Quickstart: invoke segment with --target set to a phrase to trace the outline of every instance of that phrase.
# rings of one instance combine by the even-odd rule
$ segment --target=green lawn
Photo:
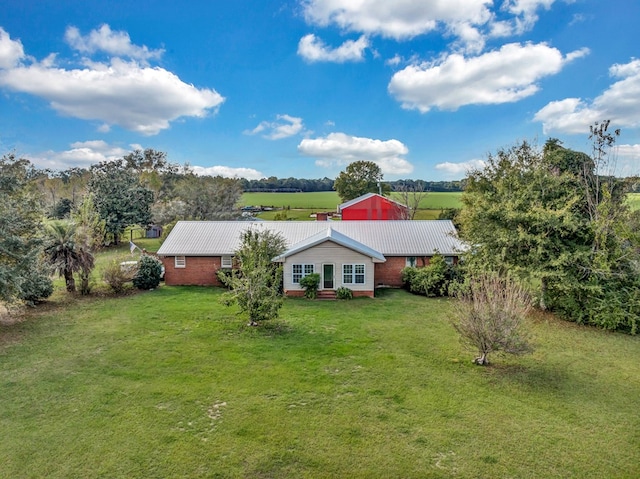
[[[640,476],[640,339],[582,327],[541,316],[531,325],[539,348],[533,355],[519,359],[497,358],[489,369],[471,365],[472,353],[462,350],[448,321],[449,301],[412,296],[402,291],[388,291],[380,297],[342,302],[286,300],[281,319],[253,329],[232,310],[218,305],[219,289],[164,286],[154,291],[118,298],[81,298],[51,303],[28,314],[21,322],[0,325],[0,425],[3,441],[0,451],[0,476],[10,478],[164,477],[275,478],[508,478],[634,478]]]

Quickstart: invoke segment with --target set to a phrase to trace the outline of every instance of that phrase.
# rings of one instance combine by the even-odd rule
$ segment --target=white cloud
[[[555,0],[506,0],[503,5],[503,9],[511,13],[516,16],[514,23],[514,32],[520,34],[531,29],[538,19],[537,11],[541,8],[548,10],[550,9]]]
[[[48,168],[54,170],[64,170],[73,167],[89,168],[91,165],[106,161],[110,161],[121,158],[136,149],[143,149],[138,145],[130,145],[130,150],[109,144],[101,140],[92,140],[83,142],[75,142],[70,145],[71,149],[61,152],[49,151],[32,156],[27,155],[28,159],[36,166],[40,168]]]
[[[39,63],[15,64],[0,70],[0,85],[19,92],[32,94],[48,101],[51,107],[62,114],[86,120],[96,120],[102,123],[98,130],[105,132],[112,124],[146,135],[154,135],[170,127],[170,122],[182,117],[205,117],[208,113],[213,112],[224,102],[224,98],[213,89],[199,88],[184,82],[176,75],[162,68],[141,65],[134,60],[130,61],[114,58],[108,63],[93,62],[86,59],[83,67],[74,69],[59,68],[55,66],[55,56],[51,55]],[[128,55],[144,56],[144,48],[138,52],[131,44]],[[106,47],[114,51],[118,50],[117,46]]]
[[[613,157],[615,158],[615,175],[621,177],[640,176],[640,144],[628,145],[630,144],[625,144],[616,146],[613,153]]]
[[[92,30],[87,36],[82,36],[77,28],[72,26],[68,27],[65,33],[65,39],[70,46],[80,52],[90,54],[101,51],[113,56],[122,57],[128,57],[132,59],[140,60],[159,59],[165,51],[162,49],[152,50],[145,46],[139,46],[132,44],[128,33],[123,31],[112,31],[109,25],[103,24],[98,30]]]
[[[614,64],[609,70],[610,76],[619,79],[600,95],[590,102],[577,98],[571,98],[550,102],[535,114],[534,120],[543,123],[543,130],[545,134],[549,132],[578,133],[586,134],[593,122],[609,119],[615,127],[640,127],[640,117],[638,113],[640,109],[640,59],[635,59],[626,64]]]
[[[478,159],[474,159],[464,162],[455,163],[451,162],[445,162],[434,165],[436,169],[445,172],[449,177],[461,178],[466,176],[471,171],[483,169],[486,165],[485,161]]]
[[[265,177],[262,173],[254,169],[248,168],[237,168],[225,166],[214,166],[210,167],[192,166],[191,168],[195,174],[202,176],[208,175],[209,176],[220,176],[230,178],[245,178],[250,180],[255,179],[257,180]]]
[[[384,141],[380,140],[350,136],[343,133],[331,133],[325,137],[313,139],[304,139],[298,146],[298,151],[305,156],[316,158],[316,165],[329,168],[336,166],[340,167],[345,166],[354,161],[373,161],[381,168],[383,174],[395,175],[406,174],[413,172],[413,165],[403,157],[408,154],[408,148],[400,141],[393,139]]]
[[[488,7],[492,6],[492,0],[432,0],[427,2],[411,0],[363,0],[347,2],[340,0],[309,0],[304,3],[304,14],[308,23],[321,26],[336,25],[344,30],[378,35],[399,40],[411,38],[435,30],[439,23],[452,24],[464,22],[476,25],[484,24],[492,17]]]
[[[261,133],[263,137],[272,140],[282,139],[296,135],[302,132],[304,128],[302,118],[295,117],[285,114],[276,116],[276,121],[273,122],[263,121],[252,130],[245,131],[245,134],[253,135]]]
[[[460,54],[451,54],[436,62],[411,65],[394,74],[388,86],[389,92],[402,103],[404,109],[417,109],[424,114],[435,107],[441,110],[455,110],[463,105],[478,104],[498,104],[517,101],[534,94],[539,90],[537,82],[544,77],[558,73],[567,62],[586,54],[588,50],[579,50],[564,57],[560,51],[543,43],[539,44],[516,44],[505,44],[499,49],[476,57],[466,58]]]
[[[369,47],[369,42],[366,36],[362,36],[356,40],[347,40],[340,46],[334,49],[330,48],[320,39],[313,34],[308,34],[299,40],[298,50],[298,54],[306,60],[312,62],[321,62],[319,61],[342,63],[352,61],[362,61],[364,57],[364,50]]]
[[[9,34],[0,26],[0,69],[12,68],[18,64],[24,57],[24,52],[22,44],[19,40],[12,40]]]

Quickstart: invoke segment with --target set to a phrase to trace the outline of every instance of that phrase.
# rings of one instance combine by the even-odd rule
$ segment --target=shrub
[[[155,257],[148,255],[143,255],[139,261],[137,271],[132,280],[134,286],[139,289],[143,289],[147,290],[156,288],[160,283],[162,275],[162,263]]]
[[[20,299],[26,303],[32,305],[40,301],[49,297],[53,292],[53,285],[49,276],[33,271],[32,271],[22,278],[21,285]]]
[[[305,297],[309,299],[315,299],[317,296],[317,292],[319,288],[320,280],[320,275],[317,273],[312,273],[303,277],[300,281],[300,286],[305,289]]]
[[[410,267],[402,269],[402,280],[405,288],[413,293],[432,297],[435,296],[445,296],[454,295],[450,291],[454,285],[464,281],[464,273],[460,266],[447,264],[443,256],[439,254],[432,256],[428,265],[420,268]]]
[[[336,298],[339,299],[349,300],[353,298],[353,291],[350,289],[346,287],[339,287],[336,291]]]
[[[493,274],[484,274],[471,279],[468,283],[468,287],[460,290],[457,294],[458,301],[454,305],[454,313],[451,321],[463,344],[477,350],[479,354],[473,362],[480,365],[488,365],[488,354],[495,352],[502,352],[517,355],[530,353],[533,349],[529,341],[529,334],[522,326],[531,307],[531,299],[525,288],[509,278],[503,278]]]
[[[105,268],[103,272],[103,279],[111,288],[116,293],[122,293],[124,290],[124,285],[128,282],[132,281],[137,272],[137,265],[122,265],[120,260],[117,259],[110,262]]]

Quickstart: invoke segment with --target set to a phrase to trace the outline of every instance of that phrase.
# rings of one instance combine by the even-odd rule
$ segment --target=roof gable
[[[283,254],[273,259],[274,262],[283,262],[287,257],[308,249],[328,241],[347,248],[372,258],[374,262],[385,262],[386,260],[383,254],[343,234],[336,231],[330,226],[326,231],[321,231],[314,235],[294,245]]]

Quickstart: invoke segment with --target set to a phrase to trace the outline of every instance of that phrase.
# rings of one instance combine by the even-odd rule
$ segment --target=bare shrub
[[[517,355],[529,353],[533,350],[527,333],[523,327],[523,323],[531,308],[531,299],[527,291],[519,284],[511,279],[492,274],[483,274],[470,279],[468,287],[460,289],[456,294],[458,300],[455,304],[452,324],[458,333],[463,344],[478,351],[479,355],[473,362],[480,365],[487,365],[489,353],[500,352]]]
[[[126,282],[131,282],[137,273],[138,269],[136,264],[132,264],[132,262],[128,262],[122,263],[118,260],[114,260],[105,267],[103,274],[103,279],[111,288],[117,294],[123,293]]]

